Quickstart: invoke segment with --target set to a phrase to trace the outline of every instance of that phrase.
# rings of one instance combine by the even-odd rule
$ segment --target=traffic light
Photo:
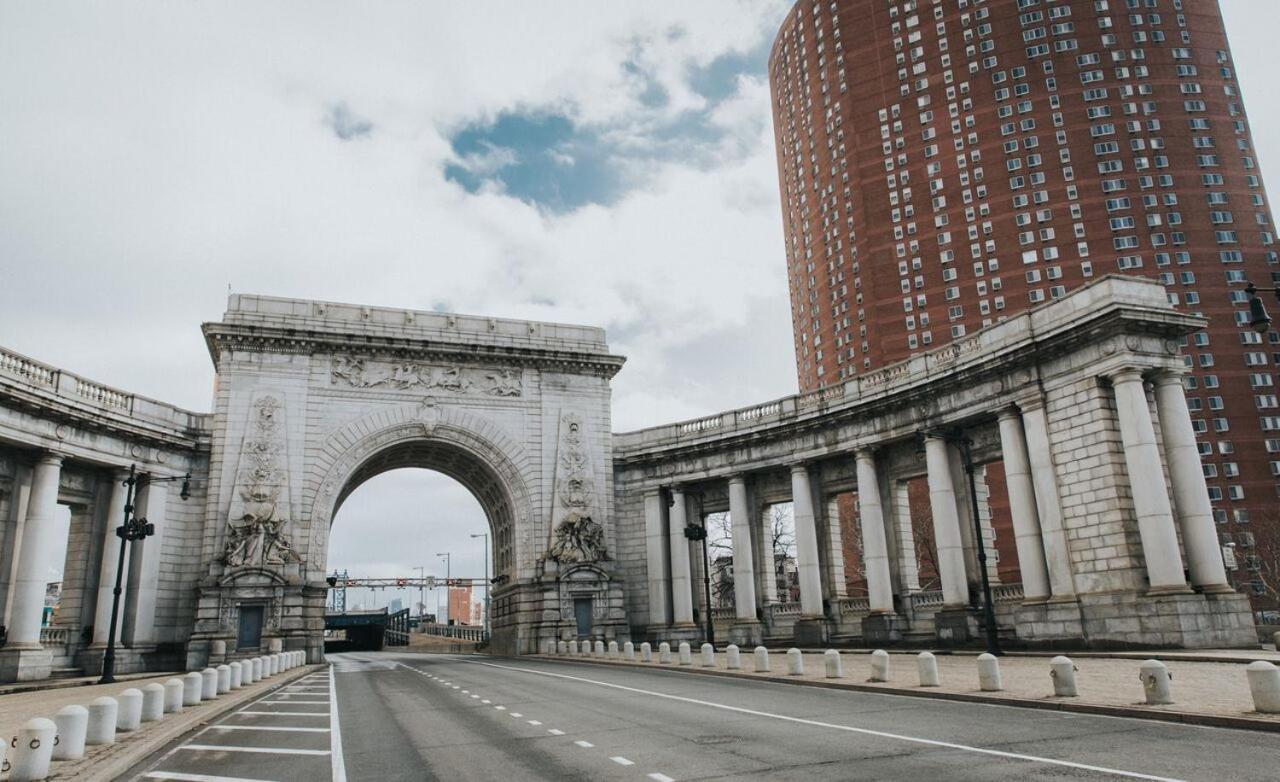
[[[692,541],[701,541],[706,539],[707,532],[704,526],[691,524],[684,527],[684,534],[686,538]]]

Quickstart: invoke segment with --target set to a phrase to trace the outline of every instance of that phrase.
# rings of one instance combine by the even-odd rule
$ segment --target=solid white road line
[[[207,730],[236,731],[257,731],[280,732],[329,733],[329,728],[307,727],[268,726],[252,725],[220,725],[211,725]]]
[[[264,699],[256,702],[258,703],[288,705],[329,705],[329,701],[325,700],[268,700]]]
[[[1153,782],[1185,782],[1176,778],[1151,775],[1070,761],[992,749],[825,722],[767,712],[710,701],[648,690],[570,675],[474,660],[466,660],[471,663],[490,667],[577,682],[643,695],[708,707],[713,709],[865,735],[1015,760],[1019,760],[1114,775],[1126,778],[1149,780]]]
[[[271,782],[266,780],[232,777],[174,772],[154,771],[143,775],[148,779],[171,780],[178,782]]]
[[[179,747],[179,749],[193,751],[231,752],[266,754],[299,755],[331,755],[329,750],[311,750],[287,748],[275,748],[220,745],[186,744]]]
[[[331,665],[329,669],[330,705],[330,725],[331,747],[330,753],[332,782],[346,782],[345,764],[342,746],[336,690],[333,667]]]
[[[269,711],[243,710],[235,713],[236,714],[264,716],[294,716],[317,717],[328,718],[330,715],[326,712],[300,712],[278,711]]]
[[[623,766],[629,766],[634,765],[634,762],[624,757],[618,756],[611,756],[609,759],[616,763]]]

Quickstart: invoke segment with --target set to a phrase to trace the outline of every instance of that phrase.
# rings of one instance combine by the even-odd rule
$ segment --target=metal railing
[[[419,626],[418,631],[428,635],[451,638],[475,642],[487,641],[488,637],[483,628],[458,625],[424,624]]]

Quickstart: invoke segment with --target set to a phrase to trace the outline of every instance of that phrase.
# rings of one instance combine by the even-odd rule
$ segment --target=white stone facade
[[[735,641],[754,643],[763,638],[964,641],[976,633],[977,538],[991,543],[982,464],[1004,459],[1024,583],[997,585],[995,603],[1003,632],[1020,643],[1110,646],[1237,646],[1255,643],[1247,601],[1227,587],[1178,379],[1183,368],[1176,341],[1202,322],[1173,311],[1156,283],[1109,276],[1063,299],[980,331],[967,339],[824,391],[640,432],[611,435],[609,383],[623,359],[610,354],[600,329],[252,296],[233,296],[224,319],[203,326],[218,378],[213,413],[195,414],[103,386],[0,349],[0,599],[7,642],[0,649],[0,679],[40,678],[59,666],[100,667],[124,500],[121,472],[133,464],[143,478],[135,505],[161,532],[127,551],[118,670],[206,665],[211,656],[249,655],[270,644],[321,657],[328,532],[342,501],[367,478],[398,466],[437,469],[467,486],[485,508],[493,534],[493,643],[499,651],[524,654],[558,638],[696,640],[705,627],[701,548],[682,533],[709,512],[731,510],[738,606],[717,616]],[[936,536],[945,551],[942,591],[921,591],[904,481],[929,477]],[[800,600],[794,605],[776,589],[764,518],[767,505],[798,499]],[[868,486],[859,521],[870,597],[845,595],[843,546],[833,498]],[[58,544],[43,532],[58,505],[69,506],[72,519],[61,604],[53,627],[39,630],[41,579]],[[974,454],[978,533],[957,437],[964,435]],[[240,649],[242,616],[261,616],[259,646]],[[191,473],[189,500],[161,481]]]

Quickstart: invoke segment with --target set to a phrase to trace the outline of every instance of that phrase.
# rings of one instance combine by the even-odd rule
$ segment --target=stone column
[[[734,577],[735,614],[738,622],[756,622],[756,604],[755,577],[751,541],[751,518],[744,475],[735,475],[729,479],[729,511],[732,530],[731,536]]]
[[[49,570],[53,566],[59,542],[53,532],[56,515],[62,457],[46,452],[35,465],[20,550],[17,554],[17,573],[13,584],[7,643],[0,651],[0,681],[15,681],[46,678],[50,675],[50,657],[40,644],[40,635]]]
[[[128,475],[127,471],[117,470],[110,474],[113,483],[102,540],[100,559],[100,571],[95,610],[93,644],[103,646],[107,644],[113,601],[113,593],[122,541],[116,534],[117,528],[122,524],[127,492],[124,482]],[[120,642],[122,622],[117,619],[116,642]],[[124,573],[128,572],[128,555],[126,546],[125,567]]]
[[[1025,600],[1036,601],[1048,599],[1050,592],[1039,519],[1021,417],[1016,409],[1006,408],[999,413],[999,425],[1003,460],[1011,514]]]
[[[168,483],[149,482],[143,485],[139,493],[137,516],[145,519],[155,526],[155,534],[133,543],[129,558],[129,592],[126,599],[129,632],[124,635],[127,644],[132,648],[155,645],[155,616],[157,591],[160,572],[160,561],[167,524],[166,512],[168,489]]]
[[[1135,370],[1122,370],[1112,377],[1120,429],[1132,496],[1150,587],[1152,594],[1189,592],[1183,571],[1173,517],[1151,416],[1141,374]]]
[[[968,604],[969,598],[962,537],[956,506],[956,495],[952,481],[947,443],[942,437],[927,436],[925,441],[931,513],[938,557],[938,566],[945,608],[961,608]]]
[[[670,491],[672,500],[669,515],[669,537],[671,578],[672,626],[687,628],[693,627],[693,606],[689,542],[684,533],[687,522],[687,512],[685,495],[682,487],[672,487]]]
[[[1040,530],[1052,599],[1064,601],[1074,600],[1075,591],[1068,539],[1065,529],[1055,468],[1052,457],[1046,413],[1041,400],[1037,398],[1022,403],[1022,421],[1040,526]]]
[[[1165,455],[1173,491],[1174,505],[1190,572],[1192,585],[1206,592],[1226,593],[1234,591],[1228,582],[1199,455],[1180,376],[1165,372],[1155,378],[1155,396]]]
[[[758,542],[759,556],[755,559],[759,563],[760,597],[762,607],[779,603],[777,587],[776,557],[774,547],[773,511],[771,507],[765,508],[756,507],[755,511],[756,515],[755,522],[759,531]]]
[[[859,506],[859,519],[862,536],[862,550],[868,588],[870,612],[880,614],[894,613],[892,586],[883,510],[881,503],[874,453],[866,449],[857,451],[855,455]]]
[[[668,538],[665,526],[667,510],[661,490],[653,490],[646,493],[644,499],[648,584],[649,618],[649,626],[654,627],[666,625],[671,621],[669,608],[670,600],[668,557]]]
[[[798,577],[801,596],[801,616],[811,618],[823,617],[823,610],[821,577],[812,493],[808,468],[804,465],[793,465],[791,470]]]

